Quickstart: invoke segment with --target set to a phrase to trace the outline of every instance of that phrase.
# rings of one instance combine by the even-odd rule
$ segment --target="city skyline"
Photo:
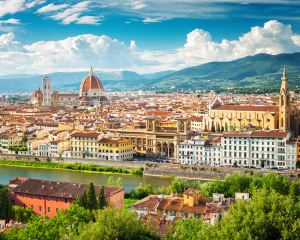
[[[1,54],[0,63],[0,74],[43,73],[71,71],[81,71],[92,65],[98,70],[106,71],[123,70],[130,70],[145,73],[167,70],[176,70],[213,61],[226,61],[260,53],[278,54],[296,52],[300,51],[299,3],[292,1],[259,1],[253,0],[239,1],[235,0],[219,1],[168,1],[118,1],[78,1],[11,0],[0,2],[0,50]]]

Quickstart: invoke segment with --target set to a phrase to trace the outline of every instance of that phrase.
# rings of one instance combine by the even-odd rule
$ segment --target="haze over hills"
[[[239,89],[252,88],[271,90],[274,89],[278,89],[281,83],[281,75],[284,64],[287,68],[290,86],[295,86],[300,85],[300,53],[293,53],[291,54],[282,54],[276,55],[260,54],[246,57],[232,61],[226,62],[213,62],[197,66],[184,69],[173,73],[167,76],[154,80],[150,83],[143,85],[143,89],[150,89],[163,90],[170,89],[174,90],[203,89],[210,89],[225,90],[228,88],[235,88]]]
[[[114,91],[118,91],[123,89],[127,89],[145,82],[150,79],[154,79],[162,77],[170,74],[174,71],[165,71],[148,74],[141,74],[131,71],[122,71],[104,72],[94,71],[96,75],[100,77],[101,81],[105,84],[105,89]],[[0,76],[0,92],[30,92],[38,88],[42,83],[42,79],[44,75],[8,75]],[[47,74],[51,77],[52,88],[56,90],[63,91],[79,91],[79,87],[82,80],[87,76],[88,72],[60,72]]]
[[[300,85],[300,53],[293,53],[291,54],[282,54],[276,55],[260,54],[226,62],[213,62],[193,67],[183,69],[179,71],[166,71],[150,74],[140,74],[131,71],[95,72],[102,80],[106,90],[114,91],[129,90],[175,91],[188,90],[206,90],[213,89],[218,91],[222,91],[234,88],[235,91],[246,92],[258,91],[262,92],[267,91],[276,91],[279,89],[282,70],[283,66],[287,66],[290,87],[298,89]],[[42,81],[42,75],[9,75],[7,76],[0,76],[0,86],[1,92],[28,92],[33,90],[40,86]],[[48,74],[51,76],[53,89],[61,91],[78,91],[81,80],[89,73],[86,72],[70,72],[66,73],[56,73]]]

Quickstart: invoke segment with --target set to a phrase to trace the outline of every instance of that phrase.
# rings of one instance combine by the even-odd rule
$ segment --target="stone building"
[[[279,98],[279,105],[225,105],[220,99],[216,99],[209,107],[208,113],[205,119],[205,126],[206,130],[215,132],[248,130],[253,129],[271,130],[294,131],[297,135],[299,132],[299,110],[293,107],[291,103],[290,94],[288,88],[288,81],[286,68],[284,67]]]

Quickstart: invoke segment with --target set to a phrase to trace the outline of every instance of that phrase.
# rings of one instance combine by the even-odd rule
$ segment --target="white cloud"
[[[95,25],[100,23],[101,17],[102,16],[95,16],[85,15],[89,10],[89,6],[91,2],[92,1],[83,1],[73,5],[69,5],[68,8],[62,8],[59,10],[64,9],[63,11],[59,11],[53,10],[55,13],[49,17],[53,19],[60,21],[64,24],[69,24],[73,23],[78,24],[93,24]]]
[[[18,20],[20,19],[10,18],[6,20],[0,20],[0,25],[3,24],[12,24],[19,25],[20,24],[20,20]]]
[[[70,5],[66,4],[60,4],[56,5],[52,3],[47,5],[46,5],[37,10],[37,13],[45,13],[52,12],[67,8]]]
[[[148,18],[150,17],[143,19],[142,21],[145,23],[155,23],[160,22],[166,19],[164,18],[159,17],[157,18]]]
[[[62,71],[72,71],[83,70],[92,65],[101,70],[116,70],[127,69],[142,72],[150,72],[169,69],[178,69],[213,61],[224,61],[231,60],[250,55],[261,53],[275,54],[296,52],[300,52],[300,35],[295,34],[292,30],[290,25],[286,25],[274,20],[265,23],[263,27],[254,27],[247,33],[234,40],[230,40],[224,39],[220,42],[214,41],[209,33],[200,29],[196,29],[187,35],[186,43],[180,48],[170,52],[160,51],[149,51],[140,49],[134,41],[127,44],[104,35],[100,36],[89,34],[80,35],[56,41],[40,41],[32,44],[22,45],[20,42],[16,41],[13,33],[9,33],[0,35],[0,70],[1,74],[24,73],[40,73]]]
[[[30,8],[34,7],[45,2],[45,0],[1,0],[0,3],[0,17],[2,17],[8,14],[14,14],[18,12],[23,11]]]

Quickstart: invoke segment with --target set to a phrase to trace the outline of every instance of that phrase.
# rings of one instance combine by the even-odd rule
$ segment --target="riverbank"
[[[0,159],[0,166],[8,166],[28,168],[50,169],[63,170],[75,171],[86,172],[99,173],[103,174],[108,173],[118,174],[135,175],[143,175],[143,168],[126,168],[106,166],[98,166],[93,164],[71,163],[46,162],[35,161],[21,160],[8,160]]]

